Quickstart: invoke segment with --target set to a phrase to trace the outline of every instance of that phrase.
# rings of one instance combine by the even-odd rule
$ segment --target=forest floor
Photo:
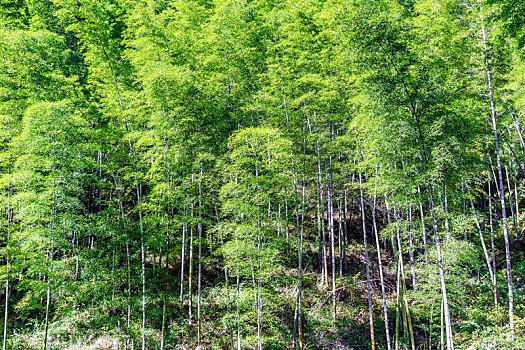
[[[349,238],[346,246],[341,272],[339,259],[336,255],[336,321],[333,320],[331,266],[328,258],[328,281],[322,279],[321,263],[316,245],[305,245],[302,306],[304,342],[305,349],[370,349],[370,337],[365,248],[356,221],[350,225]],[[167,315],[164,349],[236,349],[235,304],[231,302],[237,297],[249,308],[253,300],[253,289],[247,288],[241,290],[239,296],[231,277],[229,283],[225,282],[223,267],[206,262],[203,266],[202,344],[200,348],[194,343],[197,336],[195,288],[193,292],[193,323],[188,322],[189,299],[179,300],[178,291],[172,290],[167,294],[166,305],[171,305],[171,310]],[[70,312],[54,319],[50,322],[48,349],[92,350],[97,349],[124,349],[128,339],[128,349],[140,349],[141,327],[139,313],[141,305],[137,303],[132,306],[136,315],[130,322],[130,327],[125,327],[125,298],[120,299],[107,294],[104,302],[68,308]],[[263,327],[280,327],[281,338],[266,343],[265,349],[289,349],[297,338],[293,329],[297,291],[297,269],[291,264],[275,270],[272,280],[277,287],[274,293],[262,296],[268,306],[264,306]],[[377,349],[385,349],[386,340],[379,268],[374,238],[370,234],[368,239],[371,295],[374,312],[374,326]],[[148,302],[146,331],[147,349],[160,349],[164,292],[162,279],[153,272]],[[384,283],[388,310],[390,337],[394,339],[396,324],[396,281],[395,260],[390,249],[381,243],[381,252],[384,268]],[[31,328],[27,326],[15,332],[11,340],[13,349],[41,349],[43,336],[42,325],[36,324]],[[243,334],[242,349],[251,349],[257,335],[254,325],[255,315],[253,311],[241,317],[241,326]],[[459,331],[472,325],[456,323],[458,349],[467,349],[469,334]],[[428,343],[428,334],[424,326],[415,324],[414,335],[416,343]],[[525,250],[523,236],[513,241],[513,253],[517,256]],[[151,257],[147,266],[148,271],[158,271],[166,265]],[[177,280],[180,274],[177,262],[168,266],[169,278]],[[408,344],[408,334],[402,331],[403,326],[400,319],[400,342]],[[516,289],[523,289],[523,276],[516,275]],[[407,272],[407,289],[412,290],[409,267],[405,267]],[[504,314],[500,309],[496,312],[486,313],[486,318],[498,314],[503,320]],[[415,300],[409,299],[407,304],[414,305]],[[401,344],[399,349],[410,349],[405,345]],[[428,348],[415,346],[417,350],[424,350]],[[138,295],[140,290],[131,291]]]

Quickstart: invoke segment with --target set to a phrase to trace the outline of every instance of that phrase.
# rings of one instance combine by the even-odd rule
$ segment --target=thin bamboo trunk
[[[328,268],[328,252],[326,239],[325,228],[324,219],[324,215],[323,213],[322,224],[322,237],[323,253],[323,257],[324,277],[325,287],[328,288],[328,275],[329,277]],[[322,192],[321,195],[322,197]]]
[[[281,205],[279,202],[278,207],[278,215],[277,232],[277,236],[280,237],[281,227]]]
[[[130,262],[130,257],[129,242],[129,237],[127,237],[125,245],[126,249],[126,256],[127,278],[127,295],[127,308],[126,327],[129,329],[131,317],[131,283]]]
[[[496,271],[496,263],[495,250],[494,237],[493,222],[492,203],[491,184],[490,186],[491,181],[489,181],[488,184],[489,216],[490,235],[491,243],[491,253],[492,269],[495,273]],[[494,290],[495,294],[494,296],[495,306],[499,305],[498,304],[499,295],[497,287],[497,283],[496,282],[496,287]]]
[[[48,335],[49,317],[50,297],[50,286],[49,282],[50,278],[48,277],[47,281],[48,287],[47,285],[46,302],[45,322],[44,339],[43,350],[46,350],[47,348]]]
[[[199,193],[199,212],[198,235],[198,277],[197,286],[198,290],[197,307],[197,320],[198,324],[197,339],[198,346],[202,345],[201,344],[201,321],[201,305],[202,299],[201,288],[202,266],[202,235],[203,231],[202,218],[202,165],[200,170]]]
[[[323,202],[323,194],[322,185],[320,153],[319,141],[317,138],[316,143],[318,172],[317,173],[317,181],[318,191],[319,195],[317,208],[318,212],[318,226],[320,241],[320,245],[322,246],[321,253],[321,285],[328,285],[328,276],[327,257],[325,237],[324,228],[324,217],[321,217]]]
[[[423,248],[423,252],[425,261],[425,265],[428,265],[427,249],[428,245],[426,232],[424,214],[423,210],[423,206],[421,196],[420,186],[419,185],[417,186],[418,192],[418,199],[420,211],[421,227],[424,247]]]
[[[381,251],[380,247],[378,231],[376,221],[376,217],[375,212],[377,196],[375,188],[374,190],[374,204],[372,208],[372,214],[374,234],[375,238],[378,261],[379,269],[380,282],[381,286],[382,297],[384,317],[385,326],[385,330],[387,345],[387,350],[391,350],[391,344],[389,327],[388,316],[388,312],[386,300],[385,286],[384,284],[383,267],[381,255]]]
[[[332,314],[333,322],[335,323],[337,313],[336,304],[336,270],[335,251],[334,226],[333,211],[333,207],[332,188],[331,173],[330,175],[330,182],[328,192],[328,198],[327,209],[330,239],[331,262],[332,282]],[[330,164],[331,162],[331,154],[330,156]]]
[[[237,350],[241,350],[241,344],[240,325],[240,312],[239,308],[240,288],[240,281],[239,270],[239,266],[237,266],[236,269],[236,312],[237,334]],[[236,234],[235,239],[235,247],[237,251],[238,249],[238,238]]]
[[[453,337],[450,317],[446,286],[445,281],[444,274],[445,276],[442,259],[441,248],[439,238],[436,237],[436,246],[438,254],[438,263],[440,279],[442,295],[443,299],[443,309],[445,325],[446,332],[447,346],[447,350],[454,350]]]
[[[135,182],[137,201],[137,206],[139,209],[139,226],[141,237],[140,241],[141,247],[141,267],[142,301],[142,313],[141,336],[141,342],[142,350],[145,350],[146,346],[145,334],[146,316],[146,292],[145,269],[145,257],[144,234],[143,223],[142,210],[141,205],[142,207],[141,185],[136,179]],[[136,166],[134,151],[130,139],[128,139],[129,147],[132,159],[133,169],[136,177],[138,173]]]
[[[343,230],[344,234],[343,239],[344,237],[343,244],[343,259],[344,257],[344,250],[348,243],[348,230],[346,221],[348,210],[348,205],[347,192],[345,189],[344,194],[344,198],[343,217]],[[344,260],[343,263],[344,265]]]
[[[484,22],[483,8],[480,0],[480,13],[482,28],[483,49],[485,58],[485,65],[486,75],[489,93],[490,107],[496,154],[499,184],[501,192],[500,198],[502,217],[503,230],[505,243],[506,263],[508,294],[508,299],[509,321],[511,332],[514,330],[514,302],[513,287],[509,235],[507,225],[507,221],[503,191],[503,179],[497,127],[496,113],[494,103],[494,94],[492,84],[492,80],[486,38],[486,34]]]
[[[112,172],[113,179],[118,196],[119,209],[122,221],[122,227],[126,234],[125,248],[126,250],[126,269],[127,289],[126,322],[126,326],[129,330],[131,315],[131,280],[130,263],[130,259],[129,240],[130,242],[129,232],[127,231],[126,218],[124,211],[124,209],[121,192],[119,188],[117,179]],[[76,265],[77,272],[76,270],[75,277],[77,281],[79,279],[78,270],[78,260],[77,258]],[[106,154],[106,158],[109,166],[111,169],[111,164],[109,159]],[[125,343],[126,350],[129,340],[130,339],[126,339],[126,345]],[[78,246],[78,238],[77,240],[77,248]]]
[[[497,304],[497,285],[495,273],[492,268],[489,257],[488,252],[483,235],[477,214],[474,207],[473,201],[474,200],[470,199],[470,203],[473,215],[475,216],[475,222],[478,229],[479,234],[487,266],[491,280],[493,288],[493,292],[495,301],[495,307]]]
[[[261,231],[260,210],[260,206],[258,201],[257,204],[257,258],[258,272],[257,287],[255,290],[255,304],[257,319],[257,336],[258,350],[262,350],[261,333]],[[259,175],[257,159],[257,155],[256,154],[255,170],[256,182],[257,180],[256,190],[260,192],[259,185]],[[252,277],[255,284],[255,278],[252,267]]]
[[[369,259],[367,241],[366,223],[365,214],[363,194],[362,185],[362,178],[361,173],[359,173],[360,193],[361,214],[365,253],[366,272],[367,282],[367,294],[368,298],[369,318],[370,329],[371,341],[372,350],[375,350],[375,337],[374,330],[373,309],[371,293],[371,287],[369,265]]]
[[[183,299],[184,285],[184,274],[185,262],[186,258],[185,256],[186,252],[185,251],[187,237],[186,239],[187,228],[187,224],[186,220],[183,224],[182,229],[182,238],[181,257],[181,261],[180,282],[180,289],[179,300],[182,304]],[[183,215],[185,216],[185,210]]]
[[[416,279],[415,268],[414,249],[412,233],[411,227],[412,229],[412,210],[411,206],[408,207],[409,225],[408,231],[409,245],[409,259],[411,270],[412,282],[412,286],[415,291],[416,287]]]
[[[444,350],[445,339],[444,332],[444,314],[443,299],[441,299],[440,312],[440,349],[443,350]]]
[[[142,350],[145,350],[146,346],[145,334],[146,316],[146,292],[145,269],[145,253],[144,238],[144,234],[142,222],[142,211],[143,210],[139,209],[139,223],[141,234],[141,269],[142,291],[142,329],[141,340]],[[139,200],[139,206],[140,204],[140,198]]]
[[[116,265],[116,259],[117,251],[116,246],[112,251],[112,257],[111,261],[112,261],[111,281],[111,300],[113,303],[115,299],[116,281],[115,275]],[[112,233],[112,237],[111,237],[113,242],[115,241],[115,237]],[[74,243],[73,245],[73,252],[74,250]]]
[[[198,266],[197,289],[197,327],[197,342],[200,347],[201,341],[201,326],[202,328],[201,321],[202,323],[201,316],[202,293],[201,289],[202,261],[202,247],[201,243],[202,237],[202,223],[198,223],[198,240],[199,238],[198,247]]]
[[[403,316],[402,295],[403,289],[401,289],[401,271],[402,265],[401,261],[402,257],[400,250],[400,243],[398,238],[399,234],[396,232],[396,240],[392,234],[390,240],[391,245],[394,256],[396,259],[396,304],[395,302],[396,308],[395,343],[395,350],[398,350],[400,345],[400,340],[399,342],[401,324],[403,321]],[[390,211],[389,204],[387,196],[385,196],[385,203],[387,207],[388,211],[387,219],[389,224],[393,222],[390,216]],[[397,212],[394,206],[393,211],[393,219],[396,220],[397,218]]]
[[[169,249],[168,242],[169,242],[168,238],[168,234],[166,232],[166,247],[167,245],[165,261],[166,269],[164,276],[165,281],[165,286],[163,294],[162,320],[161,329],[161,339],[160,350],[164,350],[165,333],[166,323],[167,316],[166,311],[167,298],[169,285],[168,279],[169,259]],[[162,268],[162,264],[160,264],[161,269]]]
[[[516,221],[519,222],[520,218],[519,211],[519,207],[518,192],[517,181],[518,183],[517,179],[514,183],[515,204],[515,211]],[[515,227],[517,227],[516,225],[515,223]]]
[[[192,325],[193,298],[192,291],[193,268],[193,228],[191,225],[190,229],[189,256],[188,287],[188,322],[189,325]],[[193,215],[193,207],[192,209],[192,217]]]
[[[445,227],[447,234],[447,240],[449,239],[450,235],[450,229],[448,207],[448,202],[447,187],[445,184],[444,189],[444,204],[445,222]]]
[[[317,226],[318,230],[319,252],[319,256],[321,275],[321,285],[325,286],[325,251],[324,238],[322,221],[321,214],[322,192],[319,186],[318,189],[318,202],[316,203],[317,211]]]
[[[53,180],[53,202],[52,206],[51,229],[51,249],[48,253],[49,267],[48,266],[47,284],[45,322],[45,324],[43,350],[47,350],[48,335],[49,323],[49,318],[51,295],[51,277],[53,270],[54,244],[54,236],[56,229],[57,202],[56,193],[56,183],[54,178]],[[51,156],[53,157],[55,153],[55,143],[53,137],[53,146]],[[55,171],[55,166],[53,163],[52,170],[53,175]]]
[[[397,243],[398,259],[400,272],[401,286],[402,290],[401,305],[398,305],[402,311],[403,320],[405,332],[408,331],[411,343],[412,350],[415,350],[415,343],[413,330],[408,302],[406,298],[406,279],[404,269],[404,265],[402,251],[402,247],[400,237],[399,226],[396,232]],[[394,210],[394,216],[397,217],[395,209]]]
[[[518,236],[517,223],[515,214],[514,209],[512,194],[509,177],[508,171],[508,167],[505,165],[506,178],[507,186],[509,194],[509,206],[511,210],[511,214],[513,222],[515,235],[516,239]]]
[[[330,234],[331,265],[332,269],[332,297],[333,319],[334,325],[336,320],[337,315],[336,292],[336,263],[335,240],[334,217],[333,183],[332,154],[333,153],[329,152],[329,174],[328,203],[328,207]],[[331,141],[333,141],[333,130],[332,123],[331,120],[329,124],[330,130]]]
[[[513,121],[513,124],[516,130],[518,137],[518,139],[522,148],[522,150],[521,151],[525,158],[525,144],[519,125],[519,119],[515,117],[514,113],[510,113],[511,116]]]
[[[3,350],[6,350],[7,341],[8,321],[8,317],[9,297],[10,295],[9,290],[9,277],[10,279],[9,272],[9,253],[7,253],[6,260],[6,272],[5,299],[4,320],[3,341]],[[8,243],[7,244],[9,247]]]
[[[304,345],[302,335],[302,312],[301,308],[302,304],[302,282],[303,278],[302,263],[302,235],[300,231],[299,222],[298,197],[297,183],[296,174],[296,168],[294,156],[293,149],[292,145],[290,143],[290,154],[292,162],[292,170],[294,189],[295,208],[296,214],[296,230],[299,241],[298,248],[298,317],[298,324],[299,346],[299,350],[302,350]],[[287,102],[285,97],[283,97],[283,101],[285,109],[286,124],[288,131],[288,135],[290,138],[290,128],[288,110]]]
[[[434,237],[438,254],[438,266],[440,281],[442,298],[443,302],[443,316],[445,324],[446,336],[447,350],[454,350],[452,331],[451,324],[448,301],[445,279],[444,276],[445,276],[441,254],[441,249],[440,240],[438,236],[438,230],[436,220],[434,214],[434,204],[433,200],[432,193],[429,193],[430,200],[432,221],[434,233],[435,237]]]
[[[53,266],[54,242],[54,238],[52,238],[52,243],[51,250],[49,253],[49,274],[47,277],[47,286],[46,301],[45,322],[44,337],[43,350],[47,350],[48,335],[49,323],[50,301],[51,299],[51,274],[53,270]]]
[[[253,261],[251,257],[249,257],[250,264],[250,268],[252,279],[252,286],[254,293],[254,308],[256,312],[257,324],[257,341],[259,345],[260,335],[260,331],[259,324],[260,320],[259,315],[259,304],[258,287],[258,283],[255,282],[255,271]]]
[[[429,331],[429,339],[428,337],[429,350],[433,349],[432,348],[432,337],[433,321],[434,303],[435,302],[432,302],[430,318]]]
[[[237,273],[236,280],[236,311],[237,331],[237,350],[241,350],[241,346],[240,327],[240,317],[239,304],[240,288],[239,273]],[[237,239],[236,242],[237,244]]]
[[[339,216],[338,225],[338,240],[339,260],[339,276],[342,277],[343,275],[343,259],[344,253],[343,255],[342,239],[343,227],[342,222],[343,224],[342,211],[342,200],[339,201],[338,210],[338,218]]]
[[[285,224],[286,242],[287,246],[289,243],[289,238],[288,221],[288,199],[289,198],[285,197]]]
[[[11,213],[10,206],[10,194],[11,188],[9,188],[8,193],[7,206],[8,204],[7,213],[7,226],[6,249],[6,274],[5,297],[4,321],[3,338],[3,350],[6,350],[7,343],[8,323],[8,314],[9,304],[10,290],[9,286],[10,272],[10,258],[9,254],[10,240],[10,225],[11,221],[10,214]]]

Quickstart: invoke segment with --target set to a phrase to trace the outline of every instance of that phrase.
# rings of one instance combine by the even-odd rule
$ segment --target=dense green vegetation
[[[307,1],[219,0],[0,0],[0,300],[3,349],[466,349],[525,349],[525,185],[525,4],[520,0],[318,0]]]

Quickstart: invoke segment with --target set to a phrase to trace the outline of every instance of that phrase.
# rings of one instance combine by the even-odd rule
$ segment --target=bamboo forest
[[[42,349],[211,350],[345,349],[350,350],[525,350],[525,0],[0,0],[0,339],[2,350]]]

